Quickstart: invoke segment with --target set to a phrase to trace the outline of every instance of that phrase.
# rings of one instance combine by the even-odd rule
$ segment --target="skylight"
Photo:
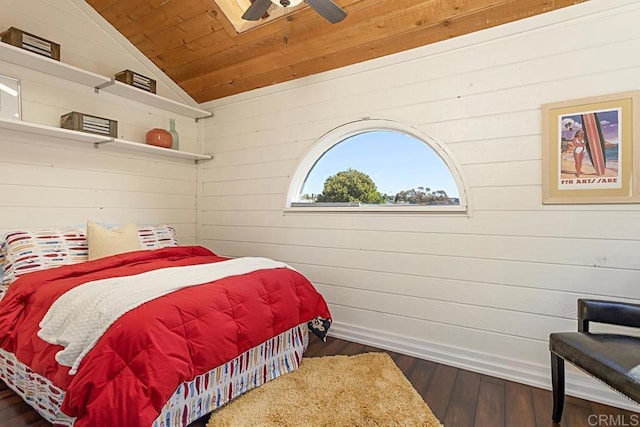
[[[267,11],[268,16],[258,21],[246,21],[241,17],[250,6],[252,2],[249,0],[214,0],[230,21],[238,33],[241,33],[248,30],[282,17],[289,13],[304,7],[304,2],[296,6],[284,8],[273,4]]]

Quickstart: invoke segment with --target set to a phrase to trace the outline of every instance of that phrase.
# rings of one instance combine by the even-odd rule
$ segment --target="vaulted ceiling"
[[[342,22],[332,25],[305,4],[277,18],[239,34],[220,5],[226,0],[86,0],[89,4],[143,53],[199,103],[337,68],[462,35],[586,1],[580,0],[333,0],[349,14]]]

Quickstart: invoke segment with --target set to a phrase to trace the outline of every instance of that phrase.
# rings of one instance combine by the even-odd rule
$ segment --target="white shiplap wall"
[[[89,219],[114,224],[133,222],[141,224],[168,223],[175,226],[180,242],[188,244],[196,243],[196,197],[197,167],[193,161],[179,160],[109,148],[94,149],[91,145],[0,130],[0,233],[22,227],[82,225]],[[195,103],[140,54],[135,52],[81,0],[32,0],[24,2],[0,0],[0,31],[13,26],[59,43],[63,62],[106,76],[125,69],[131,69],[158,80],[158,94],[184,103]],[[90,88],[5,62],[0,57],[0,74],[18,77],[22,85],[23,120],[59,127],[60,116],[73,110],[118,120],[120,138],[142,142],[147,130],[153,127],[168,128],[168,117],[176,117],[182,150],[198,152],[198,127],[193,119],[179,116],[104,92],[97,94]]]
[[[327,299],[335,318],[334,335],[539,386],[550,387],[548,343],[549,332],[576,330],[576,299],[584,296],[637,301],[640,297],[640,209],[639,205],[545,206],[541,204],[541,103],[640,89],[640,36],[640,3],[633,0],[592,1],[500,27],[360,64],[204,104],[217,115],[204,125],[205,152],[213,152],[216,159],[201,166],[198,221],[203,244],[222,255],[264,255],[290,263],[308,276]],[[413,127],[443,143],[462,167],[471,206],[470,215],[283,213],[289,179],[303,156],[323,134],[343,124],[365,117],[388,119]],[[569,372],[569,393],[621,406],[639,409],[579,373]]]

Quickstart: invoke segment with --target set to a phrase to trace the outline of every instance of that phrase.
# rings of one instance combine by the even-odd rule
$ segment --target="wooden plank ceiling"
[[[281,18],[239,34],[214,0],[87,0],[89,4],[143,53],[199,103],[345,66],[484,29],[586,1],[581,0],[333,0],[349,14],[342,22],[332,25],[306,5]]]

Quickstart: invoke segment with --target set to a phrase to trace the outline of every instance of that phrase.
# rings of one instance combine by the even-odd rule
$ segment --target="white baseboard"
[[[416,340],[412,338],[338,322],[334,322],[331,327],[329,335],[335,337],[362,344],[369,345],[418,358],[432,361],[455,367],[549,390],[551,390],[550,365],[544,366],[501,357],[497,355],[476,352],[465,349],[443,345],[426,341]],[[604,384],[588,376],[565,371],[566,385],[566,394],[577,397],[636,412],[640,412],[640,405],[610,389]]]

